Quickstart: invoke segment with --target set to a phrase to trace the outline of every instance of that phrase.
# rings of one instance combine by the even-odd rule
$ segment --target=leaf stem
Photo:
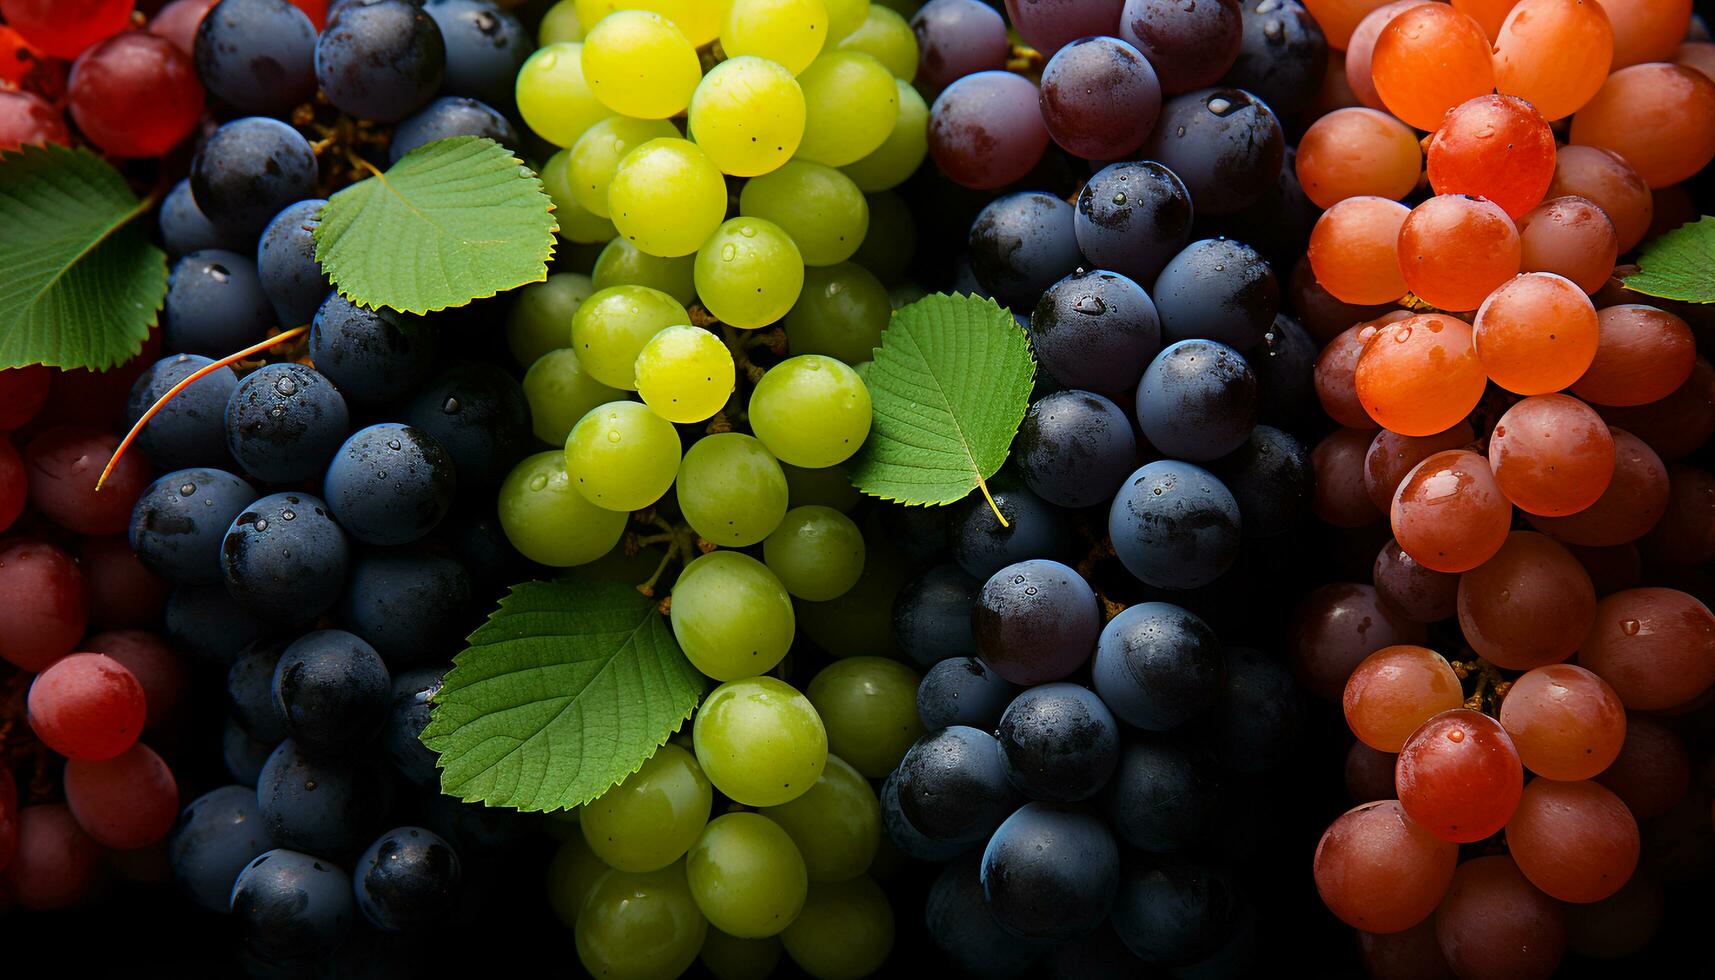
[[[979,474],[978,481],[978,486],[1002,528],[1007,528],[1011,526],[998,507],[985,482]]]

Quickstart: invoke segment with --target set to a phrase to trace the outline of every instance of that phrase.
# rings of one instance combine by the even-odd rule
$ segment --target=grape
[[[634,119],[613,115],[589,127],[572,146],[566,159],[567,179],[575,198],[580,205],[598,217],[609,217],[608,190],[619,163],[631,149],[656,138],[677,138],[679,132],[671,123],[658,119]]]
[[[519,113],[526,125],[539,136],[556,146],[570,147],[586,129],[610,113],[593,95],[582,70],[582,44],[577,42],[547,43],[530,56],[519,69],[515,91]]]
[[[1308,0],[1306,6],[1317,22],[1326,32],[1330,48],[1340,51],[1350,51],[1348,45],[1355,29],[1368,13],[1382,5],[1386,0]]]
[[[920,54],[918,68],[922,83],[932,89],[940,89],[967,75],[982,71],[1004,69],[1009,52],[1005,21],[995,8],[977,0],[930,0],[913,15],[910,22]]]
[[[1302,3],[1279,0],[1249,0],[1240,4],[1241,36],[1237,58],[1223,77],[1228,83],[1259,95],[1285,120],[1304,119],[1329,63],[1329,49],[1323,29]]]
[[[1033,347],[1048,374],[1063,385],[1117,393],[1135,384],[1142,369],[1159,351],[1161,328],[1155,303],[1136,283],[1121,274],[1101,271],[1075,272],[1053,284],[1034,305],[1029,327]]]
[[[1138,49],[1116,37],[1093,37],[1077,40],[1060,49],[1043,69],[1040,99],[1045,124],[1055,142],[1072,154],[1096,161],[1123,157],[1135,151],[1150,134],[1159,113],[1162,87],[1151,64]]]
[[[554,273],[543,282],[526,285],[518,290],[506,322],[507,344],[515,360],[527,369],[544,356],[568,344],[569,325],[577,310],[597,289],[618,283],[608,283],[595,288],[590,277],[574,273]],[[620,245],[637,255],[642,255],[620,238],[609,245]],[[562,443],[563,439],[543,441]]]
[[[1299,524],[1313,496],[1315,475],[1312,455],[1290,434],[1269,426],[1257,425],[1240,447],[1217,463],[1218,476],[1233,494],[1240,512],[1242,533],[1247,537],[1270,537],[1283,534]]]
[[[526,452],[529,442],[529,408],[520,385],[507,371],[485,362],[468,362],[448,368],[419,390],[398,416],[437,442],[451,459],[461,482],[468,486],[497,484],[509,469]]]
[[[606,510],[589,503],[576,489],[565,469],[565,453],[556,450],[533,454],[514,467],[499,490],[499,517],[508,541],[526,558],[543,564],[564,567],[586,564],[606,554],[619,541],[628,520],[627,513]]]
[[[1500,206],[1515,222],[1540,202],[1552,179],[1556,159],[1554,137],[1543,117],[1526,100],[1506,95],[1483,95],[1463,103],[1449,112],[1431,137],[1427,152],[1427,174],[1432,188],[1437,195],[1460,194],[1485,198]]]
[[[1417,316],[1380,326],[1371,341],[1365,342],[1354,373],[1354,390],[1367,415],[1393,433],[1413,437],[1430,437],[1456,426],[1478,404],[1487,382],[1475,350],[1473,332],[1465,322],[1450,316],[1433,314]]]
[[[773,669],[786,654],[795,633],[795,621],[791,599],[770,568],[739,552],[717,551],[697,558],[685,567],[674,586],[670,620],[677,640],[696,669],[720,681],[733,680],[761,674]]]
[[[1586,372],[1571,385],[1572,393],[1593,404],[1622,406],[1641,405],[1669,396],[1690,377],[1696,355],[1692,334],[1686,322],[1671,312],[1638,303],[1605,307],[1597,313],[1599,334],[1594,358]]]
[[[589,297],[579,306],[571,320],[570,346],[576,350],[581,365],[597,381],[612,388],[636,389],[636,363],[642,350],[655,335],[668,327],[689,324],[689,316],[684,307],[667,294],[645,286],[626,285],[605,288]]]
[[[85,539],[78,556],[90,596],[91,626],[101,628],[123,628],[140,627],[158,622],[171,586],[144,566],[133,552],[124,534]]]
[[[1159,309],[1164,337],[1168,340],[1207,339],[1243,349],[1257,345],[1279,310],[1279,286],[1267,261],[1252,247],[1226,239],[1206,239],[1187,246],[1165,265],[1156,281],[1153,294]]]
[[[315,57],[316,77],[322,93],[337,108],[353,116],[383,122],[399,121],[427,103],[442,82],[446,64],[446,44],[433,18],[406,0],[372,0],[343,8],[316,40]]]
[[[1610,426],[1621,426],[1637,434],[1664,459],[1679,459],[1700,447],[1715,431],[1715,372],[1701,356],[1694,363],[1691,377],[1667,397],[1645,406],[1625,407],[1605,407],[1598,410]]]
[[[199,210],[224,232],[249,239],[259,234],[280,211],[297,201],[315,197],[318,169],[313,149],[299,132],[279,120],[252,116],[225,123],[205,140],[192,162],[190,179],[193,196]]]
[[[462,872],[457,854],[445,841],[423,827],[399,827],[379,837],[357,861],[354,885],[358,908],[371,925],[388,933],[422,931],[443,920],[454,906]]]
[[[1578,196],[1593,202],[1609,217],[1618,237],[1618,251],[1627,252],[1645,236],[1653,215],[1653,203],[1649,188],[1629,163],[1612,151],[1588,146],[1567,145],[1558,148],[1555,175],[1546,194],[1549,199],[1565,196]]]
[[[24,145],[46,145],[51,143],[69,147],[71,138],[63,117],[53,105],[33,93],[7,91],[0,91],[0,149],[10,151]]]
[[[971,619],[976,646],[987,664],[1010,683],[1027,685],[1063,678],[1078,669],[1089,657],[1101,630],[1101,612],[1094,591],[1074,569],[1053,560],[1033,559],[1002,567],[991,575],[978,594]]]
[[[989,909],[980,878],[981,855],[970,854],[949,862],[938,874],[927,896],[925,918],[931,939],[963,975],[1001,978],[1021,976],[1041,957],[1045,943],[1024,941],[1003,929]]]
[[[103,465],[113,454],[118,444],[118,437],[85,429],[61,426],[48,429],[30,441],[23,455],[28,470],[29,500],[40,513],[65,529],[87,535],[115,534],[124,531],[129,522],[129,510],[147,485],[149,469],[144,461],[134,456],[120,459],[102,493],[94,488]]]
[[[1305,193],[1318,207],[1329,208],[1348,198],[1372,196],[1395,200],[1406,197],[1416,188],[1423,171],[1423,153],[1414,130],[1385,113],[1369,108],[1341,108],[1327,114],[1312,123],[1298,142],[1294,168]]]
[[[228,472],[209,469],[190,469],[172,472],[150,484],[133,509],[130,544],[148,569],[174,582],[200,584],[220,581],[218,560],[223,536],[238,514],[258,496],[250,485]]]
[[[729,56],[756,55],[782,65],[796,76],[807,68],[830,39],[839,39],[829,31],[829,15],[826,5],[818,0],[735,0],[727,5],[719,34],[722,48]]]
[[[1478,23],[1450,6],[1427,8],[1420,5],[1396,14],[1377,35],[1372,58],[1372,72],[1377,94],[1388,110],[1416,129],[1433,130],[1440,125],[1444,113],[1467,100],[1490,92],[1494,86],[1492,51],[1487,37]]]
[[[862,158],[842,167],[841,171],[863,191],[875,193],[899,186],[916,171],[928,153],[927,137],[928,105],[917,91],[906,82],[896,78],[895,84],[899,109],[892,131],[878,147]]]
[[[1085,391],[1059,391],[1031,403],[1019,431],[1017,463],[1029,487],[1048,502],[1064,507],[1088,507],[1110,499],[1115,489],[1137,465],[1137,446],[1129,421],[1122,410],[1104,397]]]
[[[81,901],[97,882],[100,870],[101,847],[80,828],[67,808],[57,804],[40,804],[22,807],[16,811],[16,848],[0,876],[12,902],[25,909],[45,911],[69,908]],[[4,781],[11,786],[9,770]]]
[[[902,86],[901,91],[908,90],[916,74],[919,60],[919,51],[914,32],[902,13],[882,5],[873,5],[866,0],[844,0],[844,4],[852,9],[843,16],[835,12],[840,0],[830,5],[831,23],[829,36],[838,40],[838,49],[867,53],[882,63]],[[842,36],[839,29],[860,16],[862,21]]]
[[[1586,780],[1607,769],[1619,754],[1626,737],[1626,715],[1617,695],[1599,677],[1584,669],[1567,663],[1534,668],[1516,680],[1502,704],[1500,718],[1519,752],[1523,764],[1533,772],[1555,780]]]
[[[1239,56],[1242,40],[1242,19],[1238,0],[1209,3],[1189,8],[1163,0],[1127,0],[1119,21],[1119,37],[1143,53],[1161,76],[1161,89],[1169,94],[1177,94],[1213,84],[1225,74]],[[1104,154],[1108,158],[1124,154]]]
[[[347,538],[320,499],[306,494],[284,493],[267,496],[248,504],[228,528],[221,545],[221,566],[228,593],[247,613],[272,622],[287,624],[304,621],[332,607],[343,587],[348,563]]]
[[[1397,761],[1396,782],[1404,812],[1427,832],[1443,840],[1464,843],[1479,841],[1499,831],[1516,809],[1522,788],[1522,767],[1512,741],[1498,722],[1476,711],[1459,707],[1431,717],[1406,740]]]
[[[1247,440],[1256,418],[1257,385],[1254,372],[1238,352],[1221,343],[1205,340],[1184,340],[1167,347],[1152,361],[1139,384],[1136,402],[1137,417],[1144,436],[1155,449],[1170,457],[1203,461],[1227,455]]]
[[[224,410],[238,378],[230,367],[220,367],[184,389],[152,417],[150,424],[138,434],[137,444],[158,469],[175,469],[192,466],[204,460],[223,461],[226,457]],[[124,416],[132,424],[168,390],[197,370],[209,364],[210,359],[195,355],[177,355],[156,361],[133,383]]]
[[[1431,570],[1418,564],[1391,538],[1378,554],[1373,569],[1374,586],[1384,602],[1413,622],[1430,623],[1447,618],[1455,613],[1459,577]]]
[[[1167,263],[1189,243],[1193,210],[1190,195],[1177,173],[1154,161],[1131,161],[1112,164],[1095,173],[1079,192],[1074,221],[1076,244],[1090,262],[1138,281],[1152,283]]]
[[[290,738],[275,748],[260,772],[257,794],[264,828],[275,844],[343,860],[357,853],[369,840],[393,795],[389,773],[375,763],[360,759],[344,761],[317,761],[305,755]]]
[[[988,908],[1004,930],[1031,940],[1063,940],[1074,938],[1105,917],[1118,887],[1118,849],[1108,828],[1090,814],[1033,801],[1018,810],[1002,824],[982,853],[980,876]]]
[[[771,677],[753,677],[724,683],[705,699],[696,717],[693,734],[698,762],[716,788],[736,801],[756,807],[780,805],[801,795],[813,785],[825,766],[829,743],[822,721],[808,698],[783,682]]]
[[[872,421],[869,391],[857,373],[836,358],[806,353],[782,362],[767,372],[753,391],[748,412],[753,430],[770,451],[789,464],[809,468],[822,468],[840,463],[856,452],[867,436]]]
[[[1320,520],[1337,527],[1350,528],[1364,527],[1376,521],[1381,513],[1366,491],[1364,468],[1371,437],[1367,431],[1342,428],[1325,437],[1309,455],[1314,481],[1311,509]]]
[[[798,300],[804,281],[804,258],[790,235],[773,222],[753,217],[737,217],[718,226],[698,250],[694,272],[697,294],[708,312],[736,328],[751,329],[766,326],[784,317]]]
[[[1236,500],[1218,478],[1200,467],[1179,461],[1162,460],[1146,464],[1127,478],[1115,498],[1108,517],[1108,528],[1117,556],[1131,574],[1144,583],[1163,588],[1189,589],[1208,584],[1221,576],[1236,560],[1240,536],[1240,517]]]
[[[879,795],[879,803],[882,813],[883,828],[892,847],[903,855],[918,860],[941,862],[969,851],[973,842],[939,841],[928,837],[916,829],[904,815],[900,804],[898,786],[899,775],[896,771],[884,780]]]
[[[215,99],[245,111],[271,115],[285,115],[295,106],[313,98],[317,88],[314,61],[317,27],[305,13],[285,0],[224,0],[204,15],[195,31],[194,53],[198,75]]]
[[[166,153],[191,133],[202,115],[203,91],[190,58],[170,41],[146,32],[126,32],[96,44],[76,60],[67,86],[70,113],[85,137],[108,154],[124,157],[152,157]]]
[[[260,826],[255,793],[249,787],[233,785],[218,788],[200,796],[185,807],[168,842],[168,854],[173,878],[197,906],[210,912],[223,913],[229,910],[233,881],[249,862],[271,846]]]
[[[280,711],[273,701],[273,676],[281,655],[288,644],[282,641],[260,641],[249,644],[239,654],[227,672],[226,691],[229,716],[254,740],[267,743],[271,747],[286,738],[285,726]]]
[[[183,255],[172,267],[164,310],[166,318],[162,334],[163,346],[179,353],[220,357],[261,340],[274,321],[274,312],[252,260],[236,253],[212,249]]]
[[[782,955],[783,946],[777,937],[761,939],[741,939],[729,936],[717,929],[707,929],[698,960],[718,980],[764,980],[773,974]]]
[[[1199,215],[1233,214],[1258,201],[1275,186],[1284,160],[1285,142],[1279,121],[1268,105],[1242,89],[1222,87],[1193,91],[1168,99],[1154,131],[1141,150],[1145,156],[1166,166],[1183,180]]]
[[[1511,520],[1511,506],[1502,493],[1485,458],[1466,450],[1448,450],[1431,455],[1411,470],[1394,495],[1389,518],[1396,541],[1418,564],[1439,572],[1464,572],[1476,567],[1492,557],[1504,545]]]
[[[257,254],[257,273],[263,290],[282,325],[296,325],[309,322],[329,295],[330,285],[316,261],[313,234],[319,223],[319,211],[327,202],[317,197],[292,204],[270,220],[262,235]]]
[[[1503,414],[1490,439],[1489,456],[1500,488],[1514,504],[1529,513],[1550,516],[1562,516],[1582,511],[1598,500],[1609,484],[1615,467],[1614,442],[1607,427],[1593,410],[1578,400],[1564,395],[1539,395],[1522,400]]]
[[[1612,16],[1602,5],[1560,0],[1519,0],[1496,29],[1489,32],[1494,41],[1494,68],[1496,87],[1503,94],[1520,97],[1531,103],[1547,120],[1561,119],[1580,109],[1597,93],[1611,66],[1623,67],[1616,57],[1616,33],[1609,23]]]
[[[1445,310],[1461,311],[1477,309],[1486,297],[1517,274],[1521,263],[1521,247],[1516,226],[1499,206],[1487,200],[1454,195],[1438,195],[1415,207],[1400,226],[1398,244],[1399,263],[1406,285],[1423,300]]]
[[[1602,7],[1612,25],[1614,52],[1613,66],[1615,70],[1642,62],[1656,62],[1669,60],[1675,46],[1690,33],[1691,5],[1677,0],[1662,2],[1630,4],[1610,3]]]
[[[823,506],[804,506],[788,511],[779,527],[765,539],[764,552],[768,567],[778,575],[786,590],[795,596],[812,601],[827,601],[844,594],[855,585],[864,567],[864,545],[861,533],[852,521],[838,510]]]
[[[1484,370],[1498,384],[1518,394],[1541,395],[1561,390],[1578,381],[1586,373],[1598,351],[1599,322],[1597,313],[1579,286],[1558,275],[1533,271],[1508,281],[1491,293],[1478,310],[1474,333],[1475,348]],[[1554,323],[1553,331],[1540,330],[1542,323]]]
[[[1219,642],[1214,633],[1202,620],[1182,608],[1158,601],[1135,604],[1110,620],[1101,633],[1092,665],[1092,681],[1098,695],[1119,719],[1134,727],[1152,731],[1166,731],[1180,726],[1216,701],[1225,679]]]
[[[1218,783],[1212,767],[1203,756],[1173,742],[1137,739],[1127,742],[1114,774],[1110,812],[1115,832],[1129,845],[1154,853],[1179,851],[1203,841],[1217,815]]]
[[[1696,70],[1682,66],[1657,63],[1620,68],[1607,78],[1598,92],[1574,115],[1569,142],[1601,147],[1618,153],[1652,189],[1670,186],[1696,174],[1715,157],[1715,82]]]
[[[1458,851],[1454,844],[1434,837],[1411,819],[1396,800],[1385,800],[1348,810],[1325,831],[1315,853],[1314,870],[1317,890],[1334,915],[1353,927],[1372,933],[1397,933],[1429,918],[1454,879]]]
[[[358,431],[345,441],[328,465],[324,486],[325,500],[341,526],[353,537],[368,544],[395,545],[417,540],[435,528],[450,509],[457,477],[446,451],[430,435],[412,426],[384,422]]]
[[[276,848],[257,856],[238,875],[232,889],[231,909],[248,944],[259,952],[273,956],[294,957],[329,954],[351,932],[355,903],[350,879],[340,867],[298,851]]]
[[[352,634],[337,630],[321,630],[306,634],[282,651],[272,679],[272,699],[287,735],[312,755],[332,756],[367,741],[379,731],[386,717],[391,685],[389,673],[374,648]]]
[[[144,727],[147,709],[144,690],[134,675],[118,661],[98,653],[79,653],[59,659],[35,678],[29,687],[28,710],[30,727],[49,748],[72,759],[101,760],[115,757],[133,745]]]
[[[1019,803],[1017,792],[1009,782],[1002,753],[993,735],[963,726],[953,726],[923,736],[904,756],[895,775],[900,811],[910,827],[933,841],[968,844],[984,840]]]
[[[989,488],[994,501],[993,509],[981,495],[973,494],[960,503],[952,518],[952,549],[954,560],[967,573],[984,580],[1009,564],[1041,556],[1057,559],[1071,558],[1073,549],[1071,532],[1061,511],[1046,504],[1013,478],[1003,472],[990,482]],[[994,514],[995,507],[1006,517],[1007,525],[1003,527]]]
[[[1106,706],[1090,690],[1067,682],[1032,687],[1016,697],[1002,715],[996,732],[1011,781],[1020,792],[1033,799],[1069,803],[1088,798],[1103,788],[1119,761],[1118,728]]]
[[[1022,38],[1046,57],[1050,56],[1072,40],[1081,37],[1111,33],[1114,25],[1120,18],[1123,0],[1015,0],[1006,0],[1006,12],[1014,27]]]
[[[991,731],[998,723],[1002,712],[1018,690],[976,657],[951,657],[935,664],[925,674],[916,696],[918,714],[925,728],[933,730],[953,725],[963,725]]]
[[[868,875],[863,875],[842,883],[813,883],[798,918],[781,935],[782,944],[795,963],[811,976],[831,980],[851,980],[871,974],[885,963],[894,943],[895,925],[888,898]]]
[[[830,266],[849,260],[868,230],[868,205],[856,184],[840,171],[817,163],[795,159],[769,173],[747,181],[740,197],[740,214],[773,222],[796,243],[807,266]]]
[[[652,139],[623,156],[608,188],[608,204],[617,230],[643,252],[667,259],[695,252],[720,224],[726,208],[726,190],[718,169],[698,146],[683,139]]]
[[[595,245],[610,241],[618,233],[613,222],[590,212],[577,201],[570,182],[569,162],[570,150],[561,150],[553,154],[542,166],[540,177],[554,205],[559,237],[568,243]]]
[[[778,526],[786,513],[788,487],[775,458],[756,438],[737,433],[723,433],[699,439],[685,454],[678,475],[678,498],[687,520],[701,537],[729,547],[741,547],[760,542]]]
[[[454,96],[465,96],[493,106],[508,106],[512,100],[515,76],[532,49],[530,38],[517,17],[481,0],[436,0],[426,6],[426,11],[435,22],[446,48],[442,90]]]
[[[876,795],[863,775],[837,755],[830,755],[823,773],[809,791],[786,803],[762,809],[762,815],[782,827],[801,854],[810,882],[835,882],[853,879],[869,868],[879,842],[881,817]]]
[[[665,119],[684,111],[702,76],[695,48],[674,23],[656,13],[642,10],[623,10],[602,18],[588,29],[581,55],[585,77],[593,94],[610,110],[631,117],[643,119]]]
[[[733,391],[735,371],[732,355],[718,337],[705,329],[677,324],[661,330],[642,347],[634,363],[638,392],[654,413],[670,422],[689,423],[702,421],[720,411]],[[577,377],[586,377],[579,366]]]
[[[499,112],[485,103],[468,97],[445,96],[436,99],[400,123],[389,146],[389,162],[395,164],[407,154],[429,143],[458,136],[480,137],[490,139],[510,149],[520,145],[519,137],[509,121]]]
[[[1231,935],[1240,912],[1240,897],[1226,872],[1179,859],[1151,856],[1132,865],[1122,875],[1113,908],[1112,925],[1126,947],[1135,955],[1149,962],[1188,965],[1218,951]]]
[[[1664,588],[1642,588],[1613,593],[1597,602],[1594,626],[1579,648],[1578,663],[1606,681],[1630,710],[1660,710],[1687,703],[1715,682],[1715,621],[1704,604],[1686,593]]]
[[[809,67],[802,70],[798,79],[806,103],[806,124],[796,157],[837,168],[857,162],[882,146],[892,134],[899,112],[898,87],[886,66],[868,54],[853,50],[838,50],[821,54]]]
[[[1447,962],[1459,975],[1477,977],[1549,978],[1556,972],[1565,948],[1567,935],[1562,906],[1531,886],[1508,855],[1477,858],[1460,866],[1434,919],[1436,935]]]
[[[130,850],[148,846],[165,838],[178,815],[179,799],[176,782],[165,762],[144,744],[136,743],[114,757],[98,760],[72,758],[66,765],[64,780],[67,803],[79,825],[99,844],[117,850]]]
[[[1015,182],[1027,175],[1042,158],[1050,138],[1038,107],[1039,93],[1030,81],[1007,71],[987,70],[966,75],[944,88],[930,107],[928,138],[929,154],[943,173],[956,184],[980,190],[994,190]]]
[[[1371,196],[1345,198],[1328,209],[1317,222],[1309,240],[1308,261],[1317,283],[1338,301],[1350,304],[1385,304],[1398,299],[1409,289],[1400,266],[1399,240],[1402,227],[1412,212],[1399,202]]]
[[[761,938],[778,934],[793,923],[804,903],[808,885],[804,861],[789,835],[764,815],[743,812],[725,814],[710,822],[686,858],[686,873],[691,893],[701,911],[717,930],[743,938]]]
[[[47,398],[53,374],[47,366],[36,364],[12,368],[0,369],[0,431],[11,431],[22,427],[37,415]]]
[[[881,778],[894,769],[900,758],[923,733],[915,708],[915,694],[920,678],[914,670],[884,657],[860,656],[841,659],[819,671],[805,691],[826,726],[830,750],[868,777]]]
[[[1362,106],[1378,110],[1385,108],[1373,80],[1373,57],[1375,44],[1381,33],[1394,16],[1416,4],[1420,0],[1385,0],[1378,5],[1366,4],[1367,12],[1360,12],[1361,19],[1351,33],[1345,52],[1345,78],[1353,99]]]
[[[1464,698],[1459,679],[1445,659],[1433,651],[1419,646],[1402,645],[1385,647],[1360,663],[1347,681],[1343,699],[1345,717],[1349,727],[1363,742],[1383,752],[1397,753],[1417,728],[1432,716],[1462,706]]]
[[[576,823],[567,828],[570,832],[564,837],[548,865],[546,876],[548,902],[554,913],[568,928],[575,928],[577,918],[597,882],[611,869],[591,851]],[[556,820],[548,826],[564,826]]]
[[[1691,760],[1684,742],[1674,732],[1646,716],[1631,714],[1626,716],[1624,724],[1624,741],[1617,756],[1594,780],[1617,794],[1638,820],[1649,820],[1667,813],[1684,795],[1690,780]],[[1603,690],[1612,690],[1603,683]]]
[[[679,860],[703,832],[712,799],[710,785],[690,753],[675,744],[665,744],[638,769],[579,810],[583,837],[595,855],[608,865],[624,872],[650,872],[669,867]]]
[[[1644,541],[1644,546],[1652,560],[1664,565],[1694,566],[1715,556],[1714,538],[1706,502],[1711,499],[1711,475],[1701,470],[1678,464],[1670,469],[1669,504],[1666,512]]]
[[[805,269],[805,285],[798,301],[784,320],[789,347],[796,353],[828,355],[852,365],[871,359],[891,316],[892,309],[885,287],[865,267],[846,261],[838,265]]]
[[[1615,448],[1615,467],[1607,488],[1596,502],[1578,513],[1562,517],[1542,517],[1526,514],[1533,527],[1568,544],[1591,546],[1614,546],[1637,540],[1653,528],[1667,509],[1670,492],[1667,471],[1656,454],[1638,438],[1619,429],[1609,429]]]
[[[946,659],[975,654],[975,645],[971,625],[972,603],[980,583],[963,569],[955,565],[943,564],[931,568],[902,589],[893,609],[893,634],[900,646],[920,667],[929,668]]]
[[[573,478],[573,487],[591,503],[606,509],[626,512],[644,509],[659,500],[672,485],[680,463],[680,440],[671,424],[636,401],[614,401],[590,410],[571,430],[566,443],[566,470]]]

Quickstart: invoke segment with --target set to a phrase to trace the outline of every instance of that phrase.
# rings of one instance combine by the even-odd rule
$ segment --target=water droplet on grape
[[[284,376],[277,380],[274,387],[277,393],[284,396],[289,396],[294,395],[297,391],[297,386],[295,380],[289,376]]]
[[[731,243],[727,243],[722,247],[720,255],[723,261],[731,261],[735,259],[736,255],[736,246]]]
[[[288,509],[281,511],[281,518],[286,521],[291,521],[295,519],[295,511]]]
[[[397,451],[401,449],[401,442],[397,439],[390,439],[387,444],[389,449]]]
[[[268,521],[264,518],[257,518],[253,525],[254,531],[261,532],[266,530],[268,526]]]
[[[449,396],[444,403],[442,409],[445,414],[456,414],[460,411],[462,406],[456,397]]]
[[[530,490],[535,491],[540,491],[546,488],[548,481],[547,475],[537,474],[530,479],[529,486]]]
[[[1626,619],[1620,624],[1622,632],[1628,636],[1636,636],[1641,630],[1641,623],[1635,619]]]
[[[184,483],[179,489],[180,494],[187,497],[192,495],[196,492],[196,487],[194,483]]]

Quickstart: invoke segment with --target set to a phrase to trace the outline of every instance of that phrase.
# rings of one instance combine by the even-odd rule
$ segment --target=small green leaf
[[[1625,278],[1624,283],[1630,290],[1654,297],[1697,303],[1715,303],[1715,218],[1706,216],[1659,236],[1645,247],[1639,258],[1640,271]]]
[[[704,677],[686,660],[653,600],[620,583],[560,581],[517,584],[485,623],[474,632],[437,693],[430,723],[422,734],[423,744],[440,755],[442,791],[465,800],[532,811],[561,809],[586,803],[641,766],[693,712],[704,689]]]
[[[361,305],[421,313],[464,305],[531,282],[544,282],[557,228],[550,200],[540,179],[503,147],[491,139],[463,136],[432,142],[409,152],[388,170],[336,192],[323,209],[316,232],[316,258],[339,292]]]
[[[167,288],[166,255],[149,242],[136,218],[148,210],[109,164],[87,151],[34,145],[0,155],[0,346],[0,368],[40,363],[58,367],[105,370],[135,355],[157,320]]]
[[[1010,314],[992,301],[970,296],[933,294],[897,311],[865,376],[872,397],[874,418],[870,435],[849,473],[852,484],[865,493],[906,504],[947,504],[981,487],[1001,467],[1026,410],[1035,367],[1026,336]]]

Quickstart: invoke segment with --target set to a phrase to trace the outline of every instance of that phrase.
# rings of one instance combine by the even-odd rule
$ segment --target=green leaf
[[[440,755],[442,791],[465,800],[532,811],[561,809],[586,803],[641,766],[693,712],[704,689],[704,677],[687,661],[653,601],[621,583],[560,581],[517,584],[485,623],[474,632],[435,696],[431,720],[422,734],[423,744]]]
[[[1035,367],[1026,336],[1010,313],[991,301],[970,296],[933,294],[897,311],[865,376],[872,397],[874,418],[869,438],[850,470],[851,483],[867,494],[907,504],[945,504],[959,500],[980,487],[987,496],[986,481],[1001,467],[1026,410]]]
[[[135,356],[156,321],[167,289],[166,255],[148,241],[144,229],[134,220],[148,210],[150,202],[140,201],[113,167],[88,151],[33,145],[0,155],[0,346],[0,368],[40,363],[58,367],[104,370]]]
[[[1659,236],[1645,247],[1639,258],[1640,271],[1625,278],[1626,288],[1654,297],[1698,303],[1715,303],[1715,218],[1706,216]]]
[[[551,200],[538,177],[502,146],[487,138],[461,136],[430,143],[411,151],[389,169],[337,192],[323,209],[315,236],[317,261],[340,292],[358,304],[419,314],[454,307],[529,283],[545,281],[556,229]]]

